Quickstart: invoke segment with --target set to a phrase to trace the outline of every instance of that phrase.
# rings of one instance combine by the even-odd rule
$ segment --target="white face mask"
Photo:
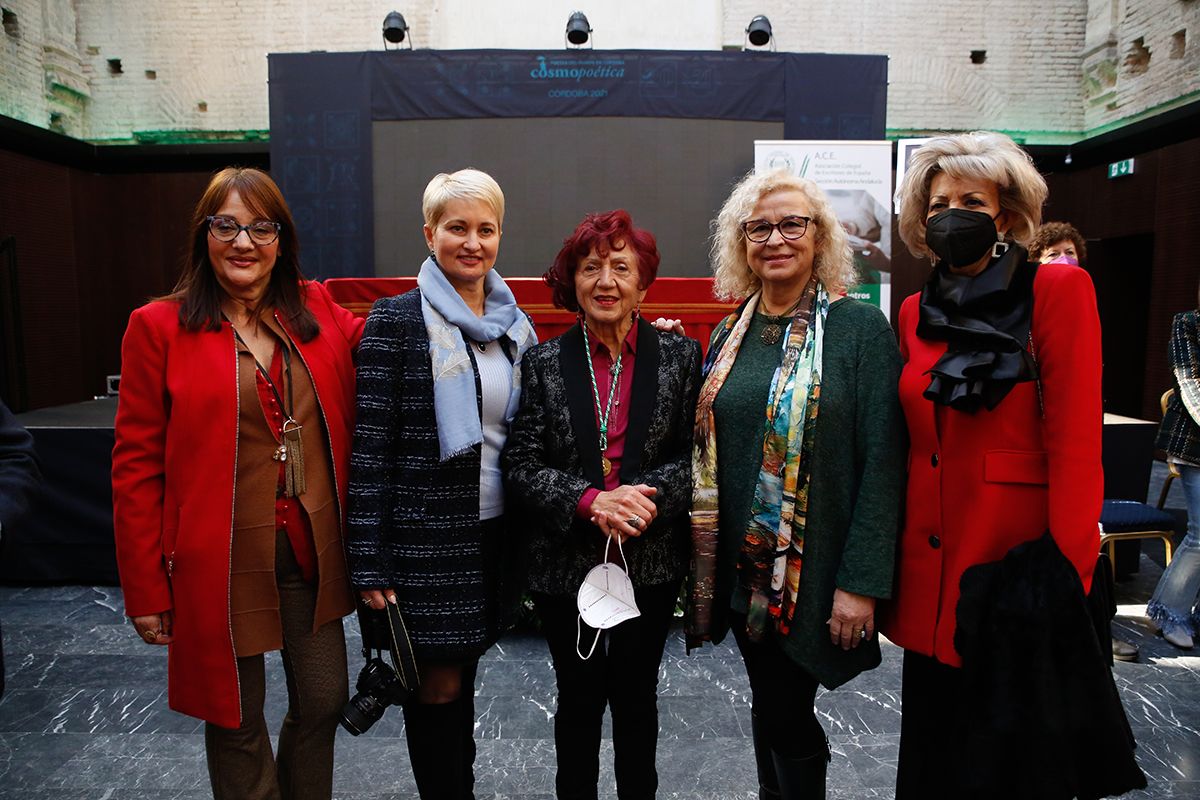
[[[609,547],[613,539],[609,537],[605,550],[605,561],[588,572],[577,594],[577,605],[579,612],[577,623],[577,653],[581,659],[587,660],[594,652],[602,631],[613,627],[625,621],[640,616],[635,600],[632,582],[624,569],[616,564],[607,562]],[[598,630],[587,655],[583,654],[580,649],[583,622]],[[621,544],[618,539],[618,547],[623,563],[627,565]]]

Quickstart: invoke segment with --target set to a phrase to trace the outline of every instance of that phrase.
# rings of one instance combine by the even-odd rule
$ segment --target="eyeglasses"
[[[281,227],[281,223],[270,221],[257,221],[247,225],[241,225],[236,220],[223,216],[208,216],[206,219],[209,233],[218,241],[225,243],[233,242],[242,231],[246,231],[251,242],[256,245],[263,246],[270,245],[278,238]]]
[[[762,243],[770,239],[774,230],[778,229],[781,236],[787,240],[798,240],[804,236],[813,218],[802,216],[789,216],[776,223],[771,223],[764,220],[751,220],[741,224],[741,229],[745,237],[751,242]]]

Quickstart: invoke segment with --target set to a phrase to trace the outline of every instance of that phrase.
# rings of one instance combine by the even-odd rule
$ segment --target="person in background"
[[[929,257],[935,264],[923,290],[905,299],[898,318],[903,367],[899,389],[910,440],[908,483],[894,597],[882,611],[880,631],[903,649],[903,709],[896,797],[1071,796],[1080,784],[1122,791],[1146,784],[1133,759],[1131,736],[1085,600],[1097,563],[1103,479],[1101,464],[1101,342],[1095,292],[1087,272],[1068,263],[1032,263],[1025,248],[1039,224],[1048,188],[1027,154],[1006,135],[978,132],[932,138],[916,151],[899,190],[901,237],[915,257]],[[1066,669],[1076,675],[1070,687],[1048,676]],[[1011,562],[1021,565],[999,574],[1008,581],[989,578]],[[1083,754],[1068,759],[1058,747]]]
[[[655,760],[658,734],[657,686],[660,666],[686,562],[688,509],[691,495],[689,443],[699,377],[700,349],[696,340],[656,330],[638,314],[641,301],[656,275],[660,259],[653,234],[635,227],[628,213],[620,210],[587,215],[567,239],[543,279],[552,289],[555,306],[579,313],[578,325],[531,350],[524,376],[522,403],[503,455],[505,482],[529,529],[530,589],[554,665],[558,698],[554,722],[557,797],[561,800],[596,798],[603,717],[606,706],[611,710],[615,779],[619,798],[653,798],[659,785]],[[586,575],[607,557],[628,571],[639,615],[602,632],[581,621],[576,596]]]
[[[1169,349],[1174,385],[1159,431],[1156,447],[1165,451],[1178,471],[1186,500],[1188,517],[1187,533],[1163,573],[1147,606],[1146,615],[1156,624],[1159,634],[1175,647],[1184,650],[1191,650],[1200,628],[1200,484],[1200,338],[1200,310],[1189,310],[1174,316]]]
[[[347,667],[342,618],[354,608],[341,540],[353,418],[354,365],[352,355],[364,323],[335,303],[324,288],[301,275],[297,230],[275,181],[259,169],[226,168],[211,178],[191,217],[189,251],[176,290],[133,311],[122,344],[122,377],[116,419],[112,474],[116,552],[126,610],[138,635],[150,646],[168,646],[168,697],[172,709],[203,719],[209,775],[215,800],[328,800],[332,793],[334,736],[347,695]],[[266,690],[264,653],[281,650],[288,702],[275,755],[263,713]]]
[[[900,356],[892,329],[879,309],[843,295],[855,277],[847,235],[816,183],[779,171],[748,175],[734,187],[715,220],[712,253],[716,296],[742,303],[714,332],[707,356],[693,433],[692,587],[686,631],[689,647],[722,640],[731,629],[745,664],[752,695],[752,732],[761,798],[824,798],[830,749],[813,704],[819,684],[833,689],[881,662],[875,615],[876,600],[890,597],[904,475],[903,425],[897,396]]]
[[[1029,260],[1042,264],[1055,262],[1086,267],[1087,254],[1086,243],[1081,233],[1071,224],[1064,222],[1048,222],[1042,224],[1035,233],[1029,248]],[[1133,663],[1139,659],[1139,646],[1111,636],[1111,650],[1113,659]],[[1136,548],[1136,543],[1118,543],[1118,547],[1124,544],[1130,544]]]
[[[420,676],[419,690],[403,708],[411,766],[421,799],[473,797],[475,745],[474,685],[479,659],[512,623],[520,593],[517,570],[521,547],[512,540],[499,460],[518,403],[524,355],[536,342],[532,326],[496,267],[505,209],[503,192],[492,176],[472,168],[435,175],[424,191],[422,207],[428,256],[419,267],[416,290],[377,301],[370,313],[359,350],[357,418],[351,463],[350,506],[346,544],[352,580],[364,604],[378,610],[393,602],[405,618]]]
[[[1030,244],[1029,251],[1030,260],[1040,264],[1056,261],[1086,267],[1087,254],[1085,240],[1078,230],[1067,222],[1046,222],[1038,228]]]
[[[7,529],[28,512],[31,495],[41,480],[41,476],[31,435],[15,418],[6,405],[0,402],[0,546]],[[5,683],[2,639],[0,639],[0,696],[3,696]]]

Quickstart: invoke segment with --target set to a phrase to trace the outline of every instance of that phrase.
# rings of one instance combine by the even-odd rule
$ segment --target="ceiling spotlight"
[[[392,11],[385,18],[383,25],[382,33],[386,50],[388,43],[394,44],[398,46],[405,41],[409,28],[402,14],[396,11]],[[408,48],[412,50],[411,37],[408,40]]]
[[[568,46],[581,47],[589,42],[593,31],[585,14],[579,11],[574,11],[569,17],[566,28],[565,35]]]
[[[750,46],[761,48],[770,44],[772,52],[775,48],[771,23],[765,15],[757,15],[750,20],[745,30],[746,42],[742,50],[749,50]]]

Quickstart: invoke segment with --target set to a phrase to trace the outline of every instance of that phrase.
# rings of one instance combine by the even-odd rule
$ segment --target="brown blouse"
[[[255,356],[238,340],[239,422],[231,563],[230,605],[234,650],[238,658],[283,648],[275,570],[276,524],[276,497],[281,464],[272,457],[280,443],[266,418],[257,388]],[[345,562],[331,461],[331,452],[310,374],[286,333],[271,319],[266,323],[280,340],[279,347],[290,347],[293,397],[289,397],[296,420],[302,425],[301,437],[304,456],[306,491],[298,499],[309,520],[317,559],[316,582],[317,598],[313,624],[314,633],[322,624],[346,615],[354,608]],[[276,384],[279,391],[287,393],[286,381]]]

